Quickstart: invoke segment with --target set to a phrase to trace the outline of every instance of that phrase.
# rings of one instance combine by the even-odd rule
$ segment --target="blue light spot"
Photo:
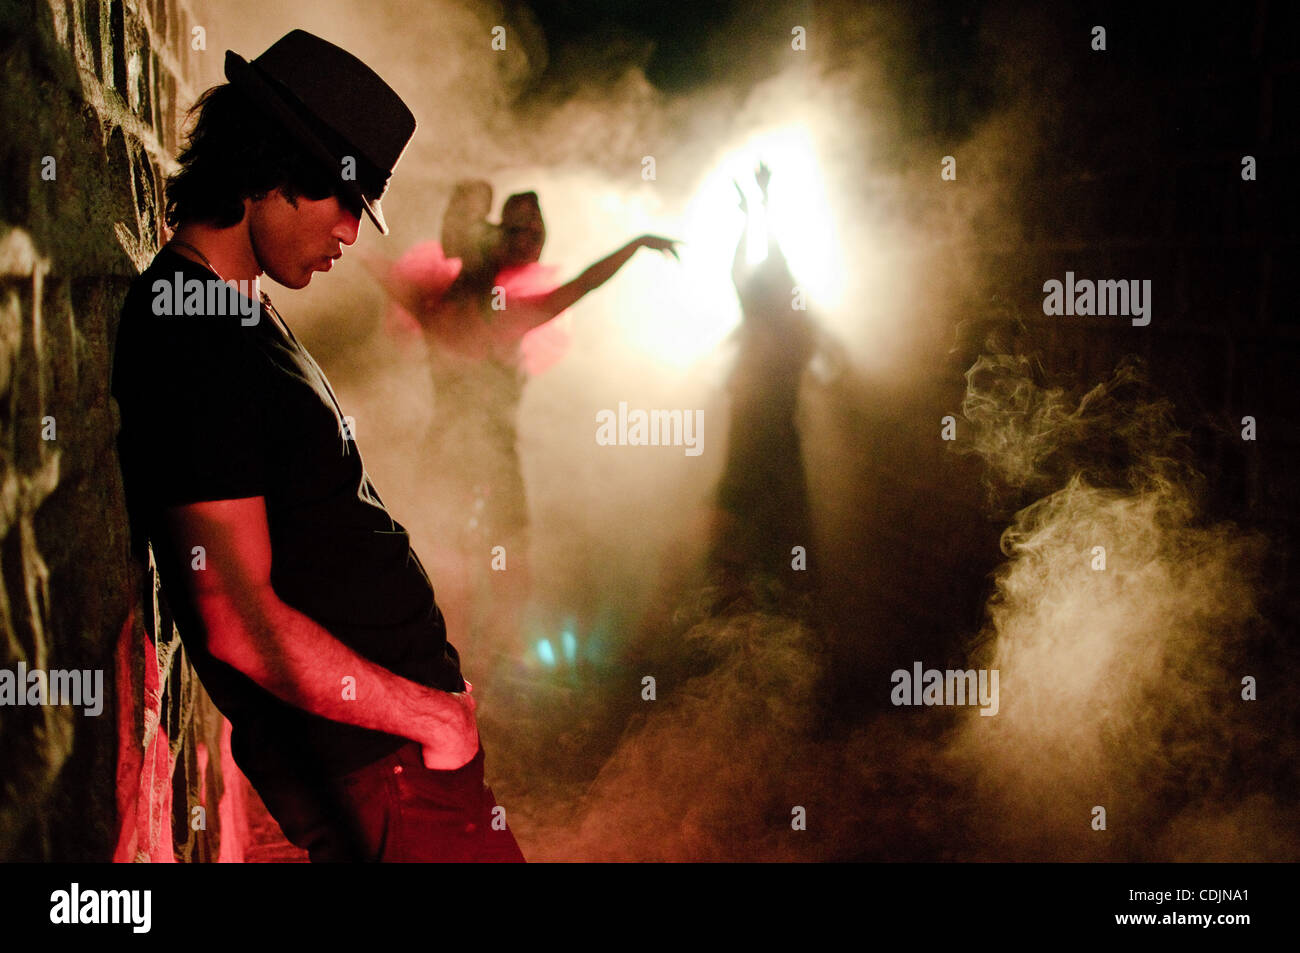
[[[537,652],[541,662],[549,667],[553,667],[556,663],[555,653],[549,639],[541,639],[537,645]]]
[[[570,629],[566,629],[562,635],[562,645],[564,657],[568,663],[572,664],[576,661],[577,645],[576,637]]]

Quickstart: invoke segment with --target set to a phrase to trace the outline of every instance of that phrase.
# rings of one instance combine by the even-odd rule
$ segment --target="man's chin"
[[[314,275],[314,270],[308,269],[308,270],[296,276],[290,276],[266,271],[267,276],[280,285],[291,290],[299,290],[308,286]]]

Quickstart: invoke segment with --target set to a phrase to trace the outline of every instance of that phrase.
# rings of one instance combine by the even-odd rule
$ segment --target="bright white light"
[[[740,220],[734,182],[744,189],[750,212],[748,263],[752,268],[766,258],[765,226],[773,231],[797,280],[810,296],[827,307],[837,307],[843,286],[843,263],[821,171],[810,132],[804,124],[798,123],[754,134],[745,144],[724,155],[701,186],[696,201],[717,210],[717,206],[728,205],[737,211],[730,215],[714,214],[700,221],[708,232],[707,240],[736,243],[740,229],[731,223]],[[772,172],[766,216],[754,173],[761,160]]]
[[[732,275],[734,256],[746,218],[739,208],[736,183],[744,189],[750,213],[746,265],[753,268],[766,257],[765,225],[773,230],[795,278],[813,309],[839,307],[844,283],[844,263],[811,134],[801,122],[754,133],[742,145],[722,155],[701,183],[687,206],[674,236],[684,239],[681,266],[655,276],[661,283],[650,295],[664,307],[656,319],[628,329],[638,348],[669,366],[686,367],[716,347],[741,320]],[[761,159],[772,171],[767,215],[753,173]]]

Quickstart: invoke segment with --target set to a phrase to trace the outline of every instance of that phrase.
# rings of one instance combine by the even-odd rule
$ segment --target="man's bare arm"
[[[270,585],[271,549],[264,497],[194,503],[167,509],[168,539],[159,558],[173,559],[185,578],[206,631],[209,652],[285,702],[324,718],[413,739],[423,744],[426,766],[437,769],[456,769],[471,760],[478,748],[473,698],[467,693],[448,693],[421,686],[361,657],[314,621],[281,601]],[[188,558],[195,546],[205,547],[205,569],[192,569]],[[345,699],[343,689],[345,676],[355,678],[355,700]]]

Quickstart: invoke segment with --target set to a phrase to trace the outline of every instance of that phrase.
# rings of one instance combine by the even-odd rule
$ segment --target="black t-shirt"
[[[322,718],[283,703],[235,669],[211,657],[184,579],[172,579],[159,537],[163,508],[186,503],[264,496],[272,553],[271,584],[281,601],[307,615],[362,656],[406,678],[446,691],[464,691],[457,653],[448,642],[432,586],[404,528],[392,518],[369,479],[327,379],[306,350],[258,303],[256,323],[248,314],[158,315],[166,308],[154,282],[172,304],[177,272],[183,280],[217,281],[211,272],[166,247],[132,284],[123,308],[114,357],[112,391],[122,412],[118,445],[135,547],[153,538],[164,591],[189,656],[211,697],[232,724],[232,746],[237,763],[255,781],[270,783],[287,771],[347,772],[397,750],[407,739]]]

